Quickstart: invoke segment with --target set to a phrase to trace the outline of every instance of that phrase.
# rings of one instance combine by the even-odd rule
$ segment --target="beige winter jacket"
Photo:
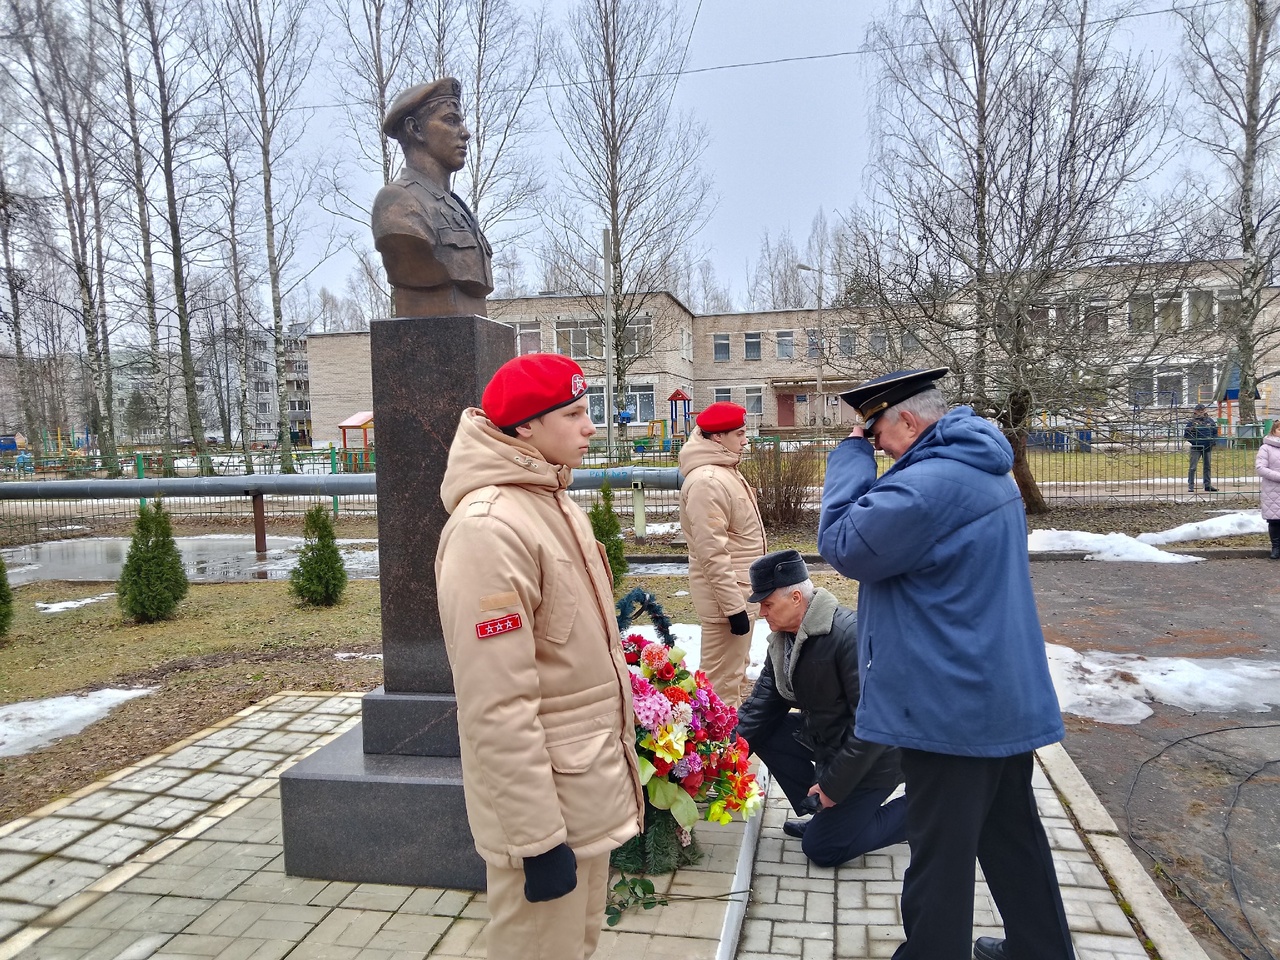
[[[766,540],[754,492],[738,469],[740,457],[695,431],[680,451],[679,465],[684,481],[681,491],[681,528],[688,545],[690,561],[690,592],[700,619],[722,619],[748,608],[750,564],[767,552]]]
[[[476,848],[488,863],[515,869],[525,857],[543,853],[564,842],[582,859],[611,850],[640,832],[641,790],[635,751],[629,677],[616,626],[609,569],[584,513],[565,493],[572,471],[547,463],[533,446],[501,434],[478,408],[465,410],[451,446],[441,496],[451,516],[442,533],[435,564],[441,620],[457,698],[465,799]]]

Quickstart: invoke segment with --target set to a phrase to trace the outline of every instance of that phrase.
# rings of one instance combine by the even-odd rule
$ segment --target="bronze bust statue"
[[[383,134],[400,142],[406,163],[402,173],[378,192],[371,217],[376,250],[380,251],[392,291],[392,312],[395,317],[473,315],[488,316],[485,298],[493,289],[491,249],[469,207],[450,188],[452,174],[464,166],[469,137],[460,103],[461,85],[455,78],[442,78],[432,83],[415,85],[400,93],[388,108],[383,124]]]

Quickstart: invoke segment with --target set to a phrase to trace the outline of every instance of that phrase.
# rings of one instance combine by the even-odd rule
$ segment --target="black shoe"
[[[973,951],[975,960],[1006,960],[1004,949],[1005,940],[989,937],[979,937],[975,942]]]
[[[1206,492],[1219,492],[1217,487],[1212,486],[1207,486],[1204,488]]]
[[[1280,560],[1280,546],[1272,546],[1269,556],[1269,559],[1276,560]]]
[[[1192,487],[1187,488],[1189,493],[1194,493],[1196,492],[1196,488],[1192,486]]]
[[[785,835],[799,839],[803,838],[808,825],[808,821],[802,820],[786,820],[782,828]]]

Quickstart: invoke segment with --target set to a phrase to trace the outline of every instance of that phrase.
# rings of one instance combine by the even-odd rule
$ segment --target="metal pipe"
[[[232,497],[258,494],[282,496],[329,496],[376,495],[376,473],[327,475],[323,474],[261,475],[191,478],[89,479],[0,482],[0,500],[35,500],[120,499],[168,497]],[[625,489],[637,481],[652,489],[678,489],[684,480],[676,467],[618,467],[614,468],[573,470],[572,490],[598,490],[607,479],[613,489]]]

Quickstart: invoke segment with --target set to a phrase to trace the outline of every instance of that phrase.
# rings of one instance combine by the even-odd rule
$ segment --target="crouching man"
[[[738,730],[780,784],[797,815],[816,810],[811,820],[787,820],[783,832],[801,839],[803,852],[816,866],[833,867],[871,851],[905,841],[905,797],[884,802],[902,780],[897,749],[861,740],[853,734],[860,690],[855,612],[840,606],[833,594],[812,584],[803,558],[795,549],[767,554],[750,565],[751,597],[771,629],[768,656],[750,699],[740,708]]]
[[[595,431],[588,410],[586,381],[576,362],[559,355],[527,354],[502,365],[485,389],[481,407],[464,410],[449,453],[441,497],[451,515],[442,533],[436,559],[439,610],[456,693],[466,807],[475,845],[487,864],[488,908],[487,948],[489,960],[581,960],[594,954],[605,911],[610,851],[640,832],[642,797],[634,739],[630,679],[616,624],[610,571],[586,517],[567,492],[573,467],[580,464]]]

